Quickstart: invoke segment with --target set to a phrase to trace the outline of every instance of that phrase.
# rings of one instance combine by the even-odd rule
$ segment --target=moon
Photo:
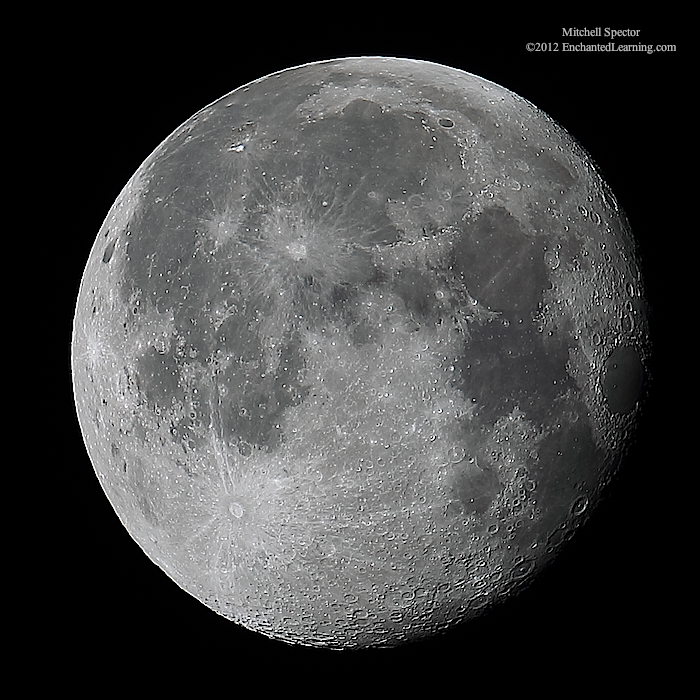
[[[636,243],[624,212],[587,153],[566,131],[535,106],[499,85],[459,70],[419,60],[369,57],[322,61],[284,70],[243,86],[202,109],[160,144],[126,184],[97,235],[82,277],[73,323],[72,368],[75,405],[86,448],[106,496],[131,537],[176,584],[217,613],[251,630],[290,643],[333,648],[388,647],[426,638],[483,614],[530,585],[592,514],[629,448],[648,387],[651,348],[645,290]]]

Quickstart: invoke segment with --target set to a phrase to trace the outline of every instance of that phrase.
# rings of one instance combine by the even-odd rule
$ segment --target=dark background
[[[680,37],[680,21],[611,19],[603,15],[570,21],[508,21],[508,28],[485,27],[460,6],[403,8],[396,19],[380,20],[368,10],[329,6],[316,16],[287,18],[261,7],[256,18],[192,7],[180,16],[149,22],[131,15],[94,21],[87,32],[74,25],[47,40],[40,68],[27,81],[53,97],[41,111],[37,154],[43,186],[57,196],[52,219],[61,223],[43,252],[51,263],[42,289],[52,308],[51,348],[39,379],[47,431],[29,440],[41,476],[33,483],[41,496],[41,532],[28,547],[30,579],[39,584],[30,606],[36,618],[22,626],[32,655],[51,663],[57,677],[88,679],[87,668],[103,679],[199,678],[202,689],[223,675],[232,693],[243,690],[242,678],[257,679],[261,690],[272,679],[313,690],[322,678],[331,677],[336,691],[351,683],[370,689],[378,682],[429,681],[432,695],[447,688],[465,696],[484,680],[496,690],[510,685],[541,693],[673,679],[678,634],[684,620],[689,578],[680,511],[693,509],[684,480],[694,458],[679,462],[670,449],[681,419],[675,370],[686,354],[673,346],[685,302],[674,273],[687,235],[680,192],[689,131],[687,73],[689,43]],[[433,640],[397,649],[341,653],[287,646],[247,631],[217,616],[177,587],[140,550],[121,525],[100,488],[82,442],[71,394],[70,347],[72,315],[81,275],[97,231],[123,185],[158,144],[196,111],[246,82],[300,63],[352,55],[384,55],[425,59],[472,72],[524,96],[562,124],[590,152],[629,218],[640,246],[651,304],[655,351],[647,409],[626,466],[592,520],[548,572],[525,593],[481,619]],[[561,26],[639,27],[641,37],[617,42],[677,43],[677,53],[577,54],[525,51],[526,42],[562,42]]]

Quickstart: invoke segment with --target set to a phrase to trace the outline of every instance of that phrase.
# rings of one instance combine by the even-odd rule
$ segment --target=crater
[[[106,246],[103,253],[102,262],[108,264],[112,259],[116,244],[116,237]]]

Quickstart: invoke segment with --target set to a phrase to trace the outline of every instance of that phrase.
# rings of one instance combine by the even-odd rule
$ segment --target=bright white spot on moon
[[[305,244],[296,241],[291,243],[287,246],[287,250],[290,256],[293,260],[298,261],[304,259],[307,255],[307,249]]]

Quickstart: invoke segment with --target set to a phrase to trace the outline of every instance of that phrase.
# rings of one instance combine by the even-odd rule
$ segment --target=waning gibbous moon
[[[86,447],[105,494],[128,532],[153,562],[184,590],[221,615],[241,625],[285,642],[333,648],[392,646],[433,635],[468,620],[527,586],[593,512],[630,442],[647,386],[650,346],[644,287],[635,242],[621,207],[582,147],[545,113],[503,87],[456,69],[417,60],[370,57],[324,61],[284,70],[238,88],[198,112],[161,143],[126,184],[99,231],[85,268],[75,311],[71,354],[75,403]]]

